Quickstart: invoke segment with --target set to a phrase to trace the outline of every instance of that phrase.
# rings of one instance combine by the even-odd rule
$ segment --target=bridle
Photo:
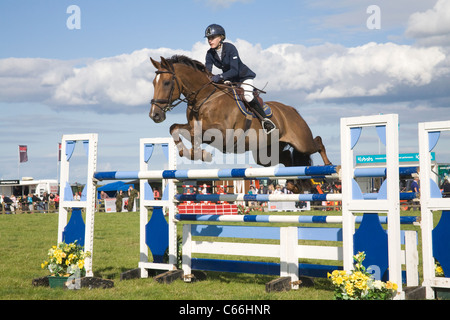
[[[151,102],[152,106],[153,104],[159,108],[164,112],[166,112],[170,111],[181,103],[184,102],[188,102],[188,98],[181,98],[182,87],[179,82],[174,72],[167,70],[157,70],[156,73],[158,75],[167,73],[172,75],[172,87],[171,87],[169,95],[167,99],[152,99]],[[174,101],[172,98],[175,87],[174,83],[176,83],[179,91],[180,93],[180,98],[179,98]],[[164,107],[159,104],[164,104],[165,106]],[[178,101],[175,103],[173,102]]]
[[[170,111],[181,103],[186,102],[193,112],[198,112],[199,108],[217,91],[217,87],[208,95],[204,101],[200,103],[197,107],[194,107],[197,97],[202,90],[212,83],[211,81],[205,84],[197,91],[185,96],[185,98],[181,98],[182,91],[183,87],[178,80],[175,73],[169,70],[158,70],[155,72],[157,75],[164,74],[172,74],[172,86],[170,90],[169,97],[166,99],[152,99],[150,103],[153,104],[165,113]],[[174,83],[176,83],[181,96],[175,100],[172,99],[173,94],[175,87]],[[161,106],[160,104],[164,104],[165,106]]]

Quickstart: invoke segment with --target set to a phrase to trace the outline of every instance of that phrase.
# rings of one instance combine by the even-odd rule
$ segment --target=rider
[[[233,44],[224,41],[226,37],[225,29],[221,26],[216,24],[212,24],[205,30],[205,36],[208,40],[210,47],[206,55],[206,62],[205,64],[208,71],[211,72],[213,65],[222,70],[223,74],[214,75],[211,80],[216,83],[223,81],[239,82],[244,90],[244,98],[253,110],[260,114],[263,119],[262,124],[264,131],[268,134],[276,128],[275,124],[268,118],[258,100],[253,94],[254,87],[253,84],[253,80],[257,75],[245,65],[241,60],[238,52],[236,48]]]

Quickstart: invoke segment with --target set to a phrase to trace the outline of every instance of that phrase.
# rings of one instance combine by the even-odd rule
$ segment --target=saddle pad
[[[252,112],[248,110],[246,105],[242,100],[236,91],[235,88],[232,88],[235,101],[239,109],[244,116],[252,116],[253,118],[257,118],[256,117],[253,112]],[[273,114],[271,109],[268,105],[264,103],[263,105],[263,109],[268,118],[271,118]]]

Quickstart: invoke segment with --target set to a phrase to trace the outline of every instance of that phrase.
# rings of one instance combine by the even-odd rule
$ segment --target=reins
[[[233,98],[233,94],[229,89],[235,87],[240,87],[243,83],[231,83],[227,84],[223,83],[214,83],[210,81],[206,83],[199,89],[195,91],[190,94],[186,94],[184,98],[181,98],[182,90],[185,86],[179,82],[175,73],[175,72],[168,70],[157,70],[155,73],[158,75],[167,73],[172,75],[172,86],[169,95],[167,99],[152,99],[150,103],[153,104],[160,109],[165,113],[170,111],[181,103],[186,102],[189,109],[196,113],[198,113],[201,107],[215,94],[218,89],[222,91],[223,94],[226,94]],[[215,87],[201,103],[197,105],[197,98],[201,91],[210,85],[212,85]],[[178,90],[180,93],[180,97],[174,100],[173,99],[173,94],[175,87],[174,83],[176,83]],[[253,86],[252,87],[260,93],[267,93]]]

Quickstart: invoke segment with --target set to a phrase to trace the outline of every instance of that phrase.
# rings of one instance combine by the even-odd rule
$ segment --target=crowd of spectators
[[[123,190],[116,191],[116,194],[114,195],[116,208],[116,212],[122,212],[123,208],[129,210],[127,211],[132,211],[136,209],[139,205],[134,201],[140,199],[140,194],[138,190],[134,189],[134,185],[130,185],[124,194]],[[100,194],[99,205],[100,211],[105,210],[105,199],[109,199],[110,197],[105,191],[101,191]],[[160,199],[159,191],[155,188],[154,195],[155,199],[158,200]]]
[[[288,190],[283,184],[270,184],[267,186],[262,185],[264,184],[260,184],[258,189],[255,185],[250,185],[250,188],[248,194],[292,194],[292,191]],[[252,206],[267,206],[267,202],[248,202],[247,205]]]
[[[0,200],[0,213],[12,213],[12,214],[20,212],[33,212],[37,211],[46,213],[56,211],[59,205],[59,198],[58,194],[56,194],[44,192],[41,198],[36,194],[30,194],[22,196],[15,196],[13,193],[11,196],[1,195]]]

